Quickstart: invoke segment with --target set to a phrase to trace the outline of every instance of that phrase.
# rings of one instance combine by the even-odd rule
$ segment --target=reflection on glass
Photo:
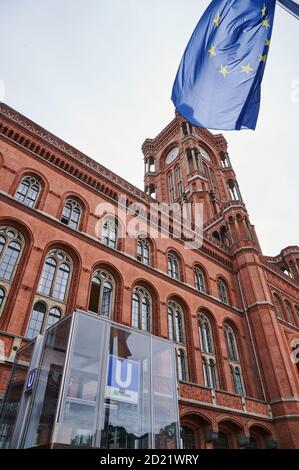
[[[96,428],[97,410],[99,395],[100,373],[103,360],[103,348],[105,328],[103,323],[97,319],[80,313],[77,320],[74,342],[72,347],[68,373],[66,381],[66,385],[65,396],[60,419],[61,424],[58,442],[73,446],[92,446]]]
[[[58,400],[63,370],[70,327],[71,319],[68,318],[48,331],[46,338],[46,342],[38,379],[38,384],[34,398],[31,413],[24,443],[24,448],[45,445],[50,443]]]
[[[111,327],[109,347],[109,356],[105,391],[104,412],[104,423],[101,435],[101,448],[112,449],[144,449],[150,447],[150,350],[150,337],[134,331],[128,331],[115,327]]]
[[[19,407],[21,398],[25,383],[33,349],[35,343],[30,343],[29,345],[16,353],[15,362],[7,391],[0,418],[0,449],[8,447],[11,438]]]
[[[152,337],[152,351],[153,395],[153,413],[154,421],[153,425],[154,439],[154,445],[156,449],[174,449],[178,447],[178,434],[177,411],[177,406],[176,381],[172,379],[175,377],[175,372],[174,353],[172,344],[162,341],[158,338]]]

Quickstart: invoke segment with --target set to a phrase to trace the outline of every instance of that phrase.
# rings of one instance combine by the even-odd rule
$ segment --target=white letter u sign
[[[120,388],[128,388],[132,381],[132,364],[127,364],[127,372],[125,380],[122,380],[121,374],[122,370],[122,361],[118,360],[117,360],[116,364],[116,368],[115,377],[117,383]]]

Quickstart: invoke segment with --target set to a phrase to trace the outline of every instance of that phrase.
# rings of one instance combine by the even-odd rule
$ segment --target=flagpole
[[[277,1],[278,5],[283,9],[289,13],[295,18],[298,20],[299,18],[299,16],[284,5],[278,0]]]

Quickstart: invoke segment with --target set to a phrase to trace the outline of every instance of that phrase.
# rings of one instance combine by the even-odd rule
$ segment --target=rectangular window
[[[175,170],[176,181],[177,189],[177,193],[179,197],[181,197],[183,193],[183,185],[181,175],[181,171],[180,166],[177,166]]]
[[[168,186],[169,198],[169,202],[172,203],[174,202],[174,190],[173,181],[173,177],[172,173],[169,173],[168,176]]]

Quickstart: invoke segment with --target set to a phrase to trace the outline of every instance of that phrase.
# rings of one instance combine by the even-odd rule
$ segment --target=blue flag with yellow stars
[[[188,44],[179,67],[172,92],[172,100],[178,112],[188,121],[198,127],[221,130],[255,129],[260,107],[261,84],[269,51],[275,10],[276,0],[213,0],[210,4],[198,23]]]

